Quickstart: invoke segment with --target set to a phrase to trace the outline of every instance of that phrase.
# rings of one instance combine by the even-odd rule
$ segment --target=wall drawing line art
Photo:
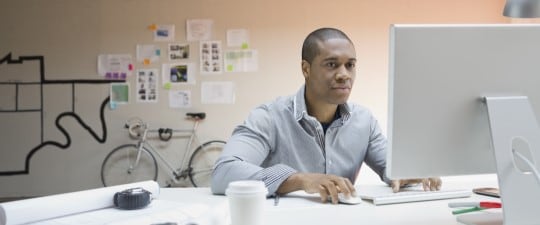
[[[48,146],[54,146],[60,149],[66,149],[70,147],[71,143],[71,137],[67,130],[62,126],[61,121],[67,118],[74,118],[80,126],[86,130],[96,141],[102,144],[106,142],[107,138],[107,128],[105,120],[105,109],[111,97],[106,97],[102,102],[100,108],[101,136],[96,133],[93,128],[88,125],[79,115],[75,113],[75,89],[78,84],[87,84],[106,85],[115,82],[124,82],[124,80],[93,80],[89,79],[59,80],[49,80],[45,79],[44,56],[21,56],[17,59],[12,59],[12,54],[9,53],[0,60],[0,68],[4,66],[28,63],[37,61],[39,69],[39,81],[23,81],[16,79],[12,79],[5,82],[0,82],[0,86],[12,88],[15,92],[14,104],[12,108],[0,108],[0,118],[5,114],[38,113],[40,118],[41,143],[29,150],[24,161],[24,170],[8,170],[0,169],[0,176],[8,176],[29,174],[31,160],[35,153]],[[65,139],[65,143],[49,140],[44,140],[44,85],[71,85],[71,111],[62,112],[56,116],[55,122],[55,126],[62,134]],[[20,107],[19,98],[20,91],[27,85],[39,86],[39,107],[29,109]],[[5,157],[1,155],[10,153],[5,150],[0,151],[0,158]]]

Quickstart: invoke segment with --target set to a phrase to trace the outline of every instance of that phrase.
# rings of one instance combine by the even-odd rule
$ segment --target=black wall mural
[[[80,116],[75,113],[75,89],[78,84],[87,84],[106,85],[115,82],[124,82],[124,80],[93,80],[89,79],[59,80],[49,80],[45,79],[44,56],[21,56],[17,59],[12,59],[12,54],[9,53],[0,60],[0,67],[10,64],[23,64],[30,61],[37,61],[39,64],[39,81],[23,82],[25,81],[16,81],[0,82],[0,85],[13,85],[15,92],[15,103],[13,109],[0,109],[0,117],[2,113],[20,113],[35,112],[40,114],[41,143],[30,150],[26,156],[24,164],[24,170],[8,170],[0,171],[0,176],[22,175],[29,174],[31,160],[34,154],[47,146],[55,146],[61,149],[66,149],[70,147],[71,143],[71,136],[62,125],[61,121],[66,118],[74,118],[98,143],[105,143],[107,139],[107,129],[105,119],[105,110],[110,98],[108,97],[104,99],[100,106],[101,136],[98,135]],[[62,133],[65,139],[64,143],[48,140],[44,140],[44,109],[43,111],[44,94],[43,85],[60,84],[70,85],[72,98],[71,107],[71,111],[63,112],[56,116],[55,123],[56,128]],[[40,104],[39,108],[27,109],[19,109],[19,90],[26,85],[38,85],[40,94]]]

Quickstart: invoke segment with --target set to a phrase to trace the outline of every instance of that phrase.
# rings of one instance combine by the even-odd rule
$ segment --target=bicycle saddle
[[[205,119],[206,115],[206,113],[202,112],[198,112],[200,113],[186,113],[186,116],[193,118],[199,119],[203,120],[201,119]]]

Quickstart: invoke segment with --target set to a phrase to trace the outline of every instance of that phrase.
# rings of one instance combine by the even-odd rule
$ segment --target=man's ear
[[[302,72],[304,76],[305,80],[306,79],[309,77],[310,71],[310,63],[305,60],[302,60],[301,66],[302,68]]]

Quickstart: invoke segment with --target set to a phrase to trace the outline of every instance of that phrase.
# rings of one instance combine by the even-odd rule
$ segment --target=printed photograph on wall
[[[158,25],[155,27],[154,34],[154,41],[174,41],[175,37],[175,25],[168,24],[170,25]]]
[[[158,81],[158,69],[139,69],[137,72],[137,82],[136,86],[137,96],[137,102],[149,102],[156,103],[158,100],[158,91],[157,87]]]
[[[222,52],[221,41],[200,41],[200,69],[201,73],[206,74],[217,74],[222,73]]]
[[[179,43],[175,44],[169,44],[169,50],[168,48],[169,54],[169,60],[177,60],[188,59],[190,55],[190,53],[189,44],[182,44]]]
[[[174,63],[172,64],[163,64],[162,72],[163,76],[163,83],[164,85],[169,84],[173,85],[180,84],[194,84],[195,82],[194,76],[192,71],[191,64],[187,63]]]
[[[127,83],[111,83],[110,94],[110,98],[111,103],[118,104],[127,104],[129,101],[129,84]]]

